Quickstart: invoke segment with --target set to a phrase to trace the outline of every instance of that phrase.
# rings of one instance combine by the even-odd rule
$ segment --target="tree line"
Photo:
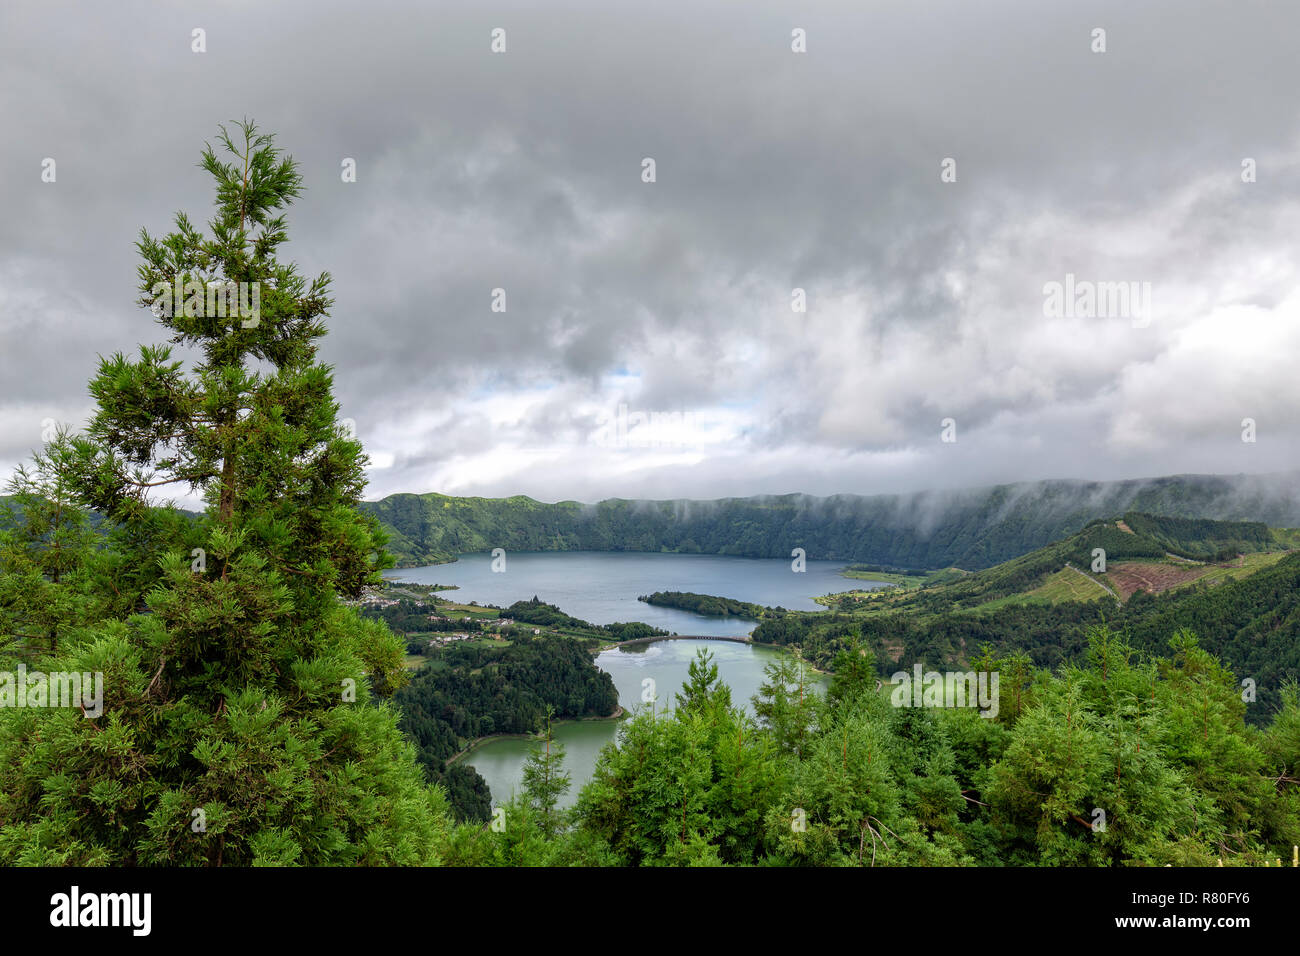
[[[721,617],[737,617],[755,621],[768,614],[768,609],[760,605],[728,598],[691,592],[670,591],[638,596],[638,600],[651,605],[670,607],[686,610],[706,616]]]
[[[900,707],[859,647],[842,649],[826,696],[810,693],[795,661],[770,664],[751,716],[735,703],[705,651],[693,664],[687,684],[671,709],[643,710],[624,724],[569,812],[556,812],[553,795],[527,782],[520,797],[501,805],[501,832],[458,830],[447,859],[475,865],[1078,866],[1259,866],[1289,853],[1300,837],[1300,692],[1291,684],[1280,695],[1281,705],[1266,729],[1248,726],[1236,678],[1184,630],[1171,636],[1161,656],[1141,654],[1111,629],[1090,627],[1082,659],[1054,673],[1034,667],[1024,655],[1000,656],[985,648],[971,665],[979,672],[1000,674],[1000,706],[994,718],[964,706]],[[551,778],[563,768],[548,754]]]
[[[1130,512],[1193,519],[1250,519],[1277,527],[1300,526],[1300,490],[1294,476],[1275,478],[1275,486],[1259,486],[1259,479],[1210,476],[1183,476],[1145,481],[1106,482],[1039,482],[954,493],[864,497],[845,495],[822,498],[792,495],[698,501],[633,501],[613,499],[590,505],[574,502],[544,503],[522,496],[499,499],[400,494],[362,505],[383,523],[399,567],[451,561],[458,554],[502,549],[538,551],[584,550],[695,553],[790,559],[792,548],[803,548],[808,557],[913,569],[988,568],[1071,535],[1090,523]],[[1240,522],[1233,540],[1248,545],[1259,533],[1251,522]],[[1160,531],[1182,539],[1190,529],[1171,525],[1166,517]]]

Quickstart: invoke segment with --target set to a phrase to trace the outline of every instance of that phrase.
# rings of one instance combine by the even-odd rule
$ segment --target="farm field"
[[[1108,568],[1104,578],[1124,601],[1138,590],[1159,593],[1190,583],[1205,576],[1212,566],[1171,560],[1167,561],[1129,561],[1115,563]]]

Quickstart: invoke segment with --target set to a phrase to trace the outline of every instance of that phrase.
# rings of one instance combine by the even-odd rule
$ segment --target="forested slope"
[[[389,548],[401,567],[450,560],[455,554],[502,548],[509,550],[591,550],[708,553],[758,557],[789,557],[792,548],[802,547],[810,558],[875,563],[908,568],[987,568],[1065,537],[1092,521],[1132,511],[1172,518],[1236,520],[1288,527],[1300,525],[1300,471],[1268,476],[1182,476],[1114,482],[1044,481],[954,492],[929,492],[910,495],[812,497],[801,495],[719,499],[712,501],[638,501],[611,499],[592,505],[574,502],[544,503],[522,496],[498,499],[402,494],[363,504],[390,532]]]
[[[1039,667],[1056,667],[1078,659],[1085,649],[1087,629],[1105,623],[1125,635],[1135,651],[1152,655],[1164,653],[1169,636],[1182,628],[1196,632],[1203,647],[1258,687],[1259,706],[1247,712],[1251,722],[1263,721],[1279,701],[1280,688],[1288,681],[1300,680],[1300,552],[1270,555],[1276,562],[1256,568],[1242,567],[1235,577],[1209,577],[1158,593],[1138,591],[1122,602],[1099,586],[1093,601],[1039,599],[1036,588],[1070,561],[1074,572],[1104,584],[1113,576],[1090,571],[1093,548],[1104,548],[1110,569],[1136,558],[1159,567],[1165,551],[1221,555],[1233,542],[1243,548],[1275,548],[1273,531],[1263,526],[1207,521],[1175,522],[1131,512],[1120,521],[1097,522],[1062,541],[954,582],[836,602],[833,613],[792,612],[764,619],[753,633],[756,640],[784,645],[798,644],[805,658],[827,665],[846,645],[859,638],[871,649],[880,670],[906,669],[918,662],[931,666],[970,660],[986,644],[999,653],[1023,653]],[[1119,524],[1143,529],[1143,534],[1120,531]],[[1146,536],[1152,529],[1161,533],[1159,540]]]
[[[459,763],[446,768],[446,761],[462,750],[469,741],[486,735],[533,733],[549,713],[557,718],[606,717],[618,708],[618,696],[611,677],[596,667],[583,642],[544,636],[497,648],[455,647],[443,651],[438,660],[425,666],[394,698],[402,714],[399,726],[415,743],[419,759],[433,780],[446,786],[453,809],[464,819],[487,819],[489,807],[488,788],[473,768]]]

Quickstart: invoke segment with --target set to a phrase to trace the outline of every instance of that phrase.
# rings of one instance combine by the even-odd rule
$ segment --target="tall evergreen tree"
[[[548,712],[542,732],[542,746],[533,749],[527,757],[523,770],[523,788],[531,806],[542,813],[542,829],[551,834],[556,830],[556,807],[560,798],[570,789],[570,775],[562,769],[566,751],[563,745],[555,741],[552,726],[552,714]]]
[[[869,689],[874,689],[877,679],[875,669],[862,643],[859,628],[855,628],[848,637],[846,646],[836,654],[831,667],[833,674],[826,696],[828,703],[837,706],[846,705],[856,700]]]
[[[730,688],[719,680],[718,668],[711,652],[699,647],[688,668],[688,679],[683,685],[681,690],[674,695],[677,709],[684,711],[698,710],[713,705],[725,708],[731,706]]]
[[[752,699],[754,712],[760,726],[771,732],[774,742],[782,752],[798,755],[802,753],[815,725],[818,696],[808,686],[804,662],[783,658],[765,665],[764,671],[766,679]]]
[[[278,255],[287,235],[284,211],[302,191],[298,166],[246,120],[204,150],[201,165],[215,182],[216,208],[205,236],[181,213],[164,239],[140,234],[140,300],[170,334],[170,343],[104,359],[89,387],[97,407],[85,436],[74,439],[62,463],[69,486],[119,532],[138,562],[158,567],[138,614],[106,625],[67,653],[64,667],[104,673],[105,715],[93,721],[66,710],[13,710],[0,714],[0,862],[45,864],[392,864],[436,862],[447,820],[443,792],[426,786],[389,706],[376,699],[403,683],[402,645],[381,622],[363,620],[338,597],[356,597],[389,564],[376,523],[356,510],[365,483],[362,447],[337,424],[331,370],[315,356],[330,301],[326,273],[309,282]],[[206,500],[206,511],[182,534],[158,535],[152,493],[185,486]],[[229,287],[247,307],[233,314],[220,293]],[[193,357],[191,369],[172,353],[176,345]]]

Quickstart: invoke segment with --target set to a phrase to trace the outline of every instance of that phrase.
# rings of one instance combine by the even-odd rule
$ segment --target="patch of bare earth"
[[[1117,520],[1116,524],[1117,528],[1123,532],[1130,534],[1135,534],[1129,526],[1122,520]]]
[[[1209,567],[1204,565],[1180,565],[1137,562],[1122,562],[1109,565],[1106,576],[1125,601],[1137,590],[1144,590],[1154,594],[1197,579],[1208,572]]]

